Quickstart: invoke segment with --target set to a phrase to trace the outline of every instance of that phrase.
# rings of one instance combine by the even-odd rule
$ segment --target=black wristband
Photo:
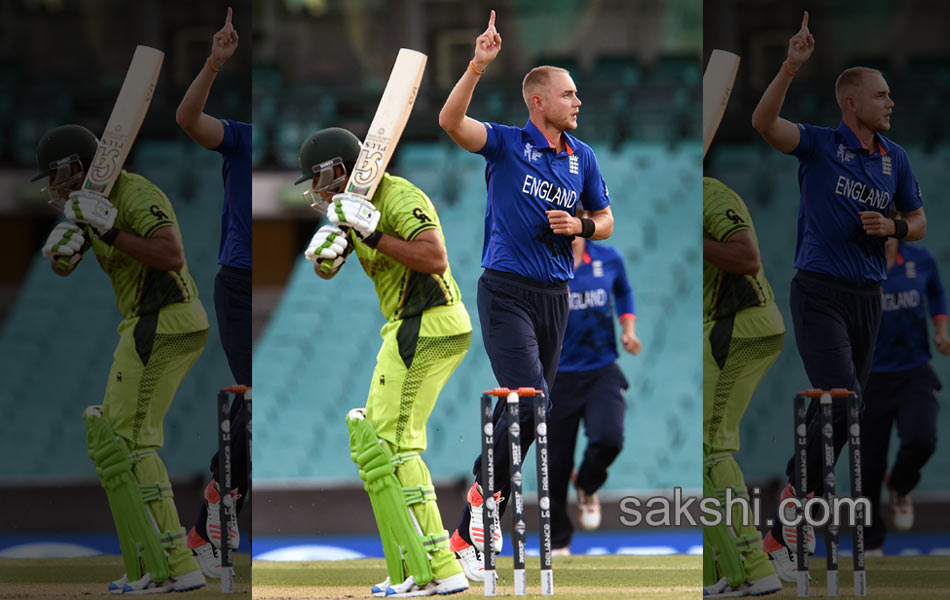
[[[376,229],[373,233],[362,239],[363,243],[371,248],[375,249],[377,246],[382,235],[382,232]]]
[[[909,229],[907,222],[901,219],[890,219],[894,222],[895,228],[895,232],[890,237],[898,239],[902,239],[906,237],[908,233]]]
[[[586,238],[590,238],[594,235],[596,228],[595,222],[591,218],[580,218],[582,226],[582,231],[580,234],[581,237]]]
[[[120,231],[114,227],[105,233],[98,236],[98,239],[104,243],[110,246],[114,245],[114,243]]]

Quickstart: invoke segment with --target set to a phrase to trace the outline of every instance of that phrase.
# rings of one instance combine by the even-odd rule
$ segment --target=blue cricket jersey
[[[558,154],[541,132],[529,121],[524,128],[486,123],[487,139],[483,148],[477,152],[485,157],[488,196],[481,267],[489,269],[511,272],[539,281],[548,282],[566,281],[572,278],[573,264],[572,237],[552,233],[545,210],[563,210],[574,216],[578,200],[586,210],[595,211],[609,207],[608,193],[592,148],[564,132],[565,150]]]
[[[893,372],[909,370],[926,364],[930,359],[930,338],[927,322],[927,309],[934,320],[947,318],[946,299],[934,256],[925,248],[900,242],[896,259],[882,285],[882,318],[872,363],[872,372]]]
[[[251,158],[252,128],[251,124],[231,120],[223,119],[224,135],[222,141],[215,150],[223,156],[222,176],[224,181],[224,192],[218,262],[222,265],[242,269],[251,269]]]
[[[617,350],[613,317],[615,307],[619,319],[628,316],[635,318],[634,294],[628,281],[620,253],[614,248],[597,244],[588,240],[581,265],[577,268],[569,285],[570,311],[557,372],[591,371],[607,365],[619,359]],[[611,293],[615,300],[615,305],[611,300]]]
[[[837,130],[798,123],[801,138],[798,147],[790,153],[799,159],[799,180],[801,192],[795,265],[797,269],[826,274],[856,283],[870,283],[884,280],[886,271],[885,238],[864,233],[858,212],[872,210],[887,216],[890,202],[900,211],[907,212],[920,208],[923,204],[919,187],[904,149],[879,133],[875,136],[877,147],[869,150],[842,121]]]

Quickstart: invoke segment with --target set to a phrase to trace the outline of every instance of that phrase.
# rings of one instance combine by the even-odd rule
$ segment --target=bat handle
[[[325,275],[330,274],[333,270],[333,264],[336,259],[319,259],[320,268],[320,272]],[[353,245],[348,235],[347,238],[348,243],[343,255],[344,262],[353,249]],[[350,231],[350,227],[341,227],[341,229],[345,234]],[[342,266],[341,262],[340,266]]]
[[[56,265],[59,270],[65,272],[71,269],[69,262],[70,262],[70,258],[66,256],[60,256],[56,258]]]

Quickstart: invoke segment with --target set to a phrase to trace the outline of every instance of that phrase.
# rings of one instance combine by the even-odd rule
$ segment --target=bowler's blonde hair
[[[567,70],[559,67],[544,65],[533,68],[529,71],[524,78],[522,86],[523,99],[530,112],[532,106],[531,101],[531,97],[540,93],[549,83],[551,74],[557,72],[569,74]]]

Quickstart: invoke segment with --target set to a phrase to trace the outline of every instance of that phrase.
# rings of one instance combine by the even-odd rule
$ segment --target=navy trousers
[[[857,284],[822,274],[798,271],[791,283],[790,296],[790,308],[797,346],[811,387],[823,389],[844,388],[856,391],[861,399],[870,373],[871,364],[881,318],[881,293],[879,283]],[[807,463],[808,477],[806,492],[822,495],[822,456],[820,426],[818,415],[818,400],[814,399],[809,405],[806,414],[808,459]],[[834,450],[836,460],[847,440],[847,413],[844,403],[835,402],[833,406]],[[782,524],[777,518],[771,530],[780,541]],[[794,462],[790,457],[786,470],[789,480],[793,482]],[[790,424],[792,410],[789,404],[787,406]]]
[[[543,390],[550,401],[549,391],[553,386],[569,310],[568,286],[566,282],[551,283],[536,281],[513,273],[486,270],[479,280],[477,301],[482,337],[498,386],[511,388],[530,387]],[[495,485],[503,498],[500,510],[502,515],[510,495],[508,419],[506,399],[500,398],[493,411]],[[519,403],[519,415],[522,457],[534,441],[532,399],[528,398]],[[468,531],[470,513],[466,503],[458,529],[460,536],[470,544]],[[481,454],[474,461],[473,473],[481,485]]]
[[[615,362],[599,369],[581,372],[558,372],[552,391],[553,406],[548,420],[551,505],[552,544],[555,549],[569,546],[574,529],[567,511],[570,477],[573,469],[576,442],[581,420],[588,441],[581,464],[576,473],[576,486],[589,494],[595,493],[607,479],[607,469],[622,449],[624,436],[624,418],[626,407],[624,392],[628,387],[628,382]]]
[[[900,444],[895,463],[890,473],[889,486],[902,496],[908,494],[919,482],[921,469],[936,449],[938,404],[937,393],[941,388],[941,384],[931,367],[926,364],[912,370],[893,373],[871,373],[864,397],[865,409],[862,426],[862,472],[865,496],[871,501],[872,526],[865,528],[865,543],[867,548],[881,548],[888,528],[880,504],[881,489],[887,467],[887,461],[892,425],[896,421]]]
[[[215,311],[221,341],[235,383],[252,386],[251,301],[251,271],[222,265],[215,279],[214,297]],[[232,437],[232,483],[238,490],[237,512],[241,511],[250,487],[248,467],[247,444],[247,422],[250,416],[247,412],[244,397],[239,395],[232,402],[230,414]],[[207,504],[202,502],[196,524],[196,530],[202,538],[206,538]],[[217,473],[218,454],[214,453],[209,467],[213,479]]]

